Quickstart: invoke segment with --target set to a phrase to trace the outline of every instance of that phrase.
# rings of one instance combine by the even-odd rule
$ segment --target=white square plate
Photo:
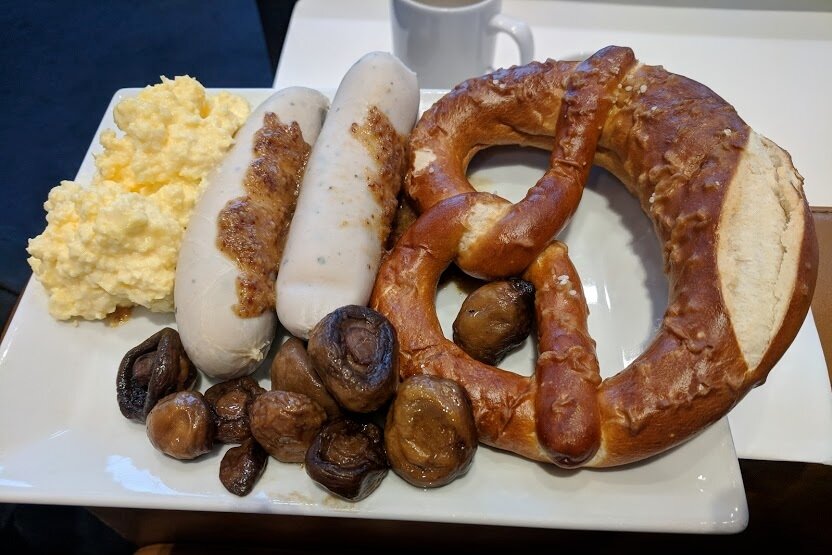
[[[116,369],[124,353],[164,325],[174,325],[173,317],[137,310],[126,324],[112,329],[102,322],[60,323],[49,317],[45,292],[34,279],[25,290],[0,350],[0,501],[98,506],[246,512],[584,529],[720,533],[738,532],[746,527],[748,516],[743,485],[727,421],[723,419],[686,444],[652,460],[620,469],[563,471],[481,446],[469,474],[446,487],[433,490],[414,489],[391,472],[376,492],[362,502],[351,504],[330,496],[309,479],[301,467],[272,461],[250,495],[241,499],[227,492],[217,478],[223,448],[188,464],[165,457],[150,446],[142,426],[122,418],[115,400]],[[597,342],[603,375],[615,374],[642,351],[666,306],[667,292],[657,239],[638,205],[609,173],[594,172],[576,216],[562,235],[579,270],[591,310],[590,329]],[[498,192],[516,201],[540,175],[547,162],[547,154],[531,150],[499,149],[479,155],[472,164],[471,180],[480,189]],[[446,334],[462,299],[458,282],[449,281],[439,293],[437,304]],[[503,368],[529,374],[535,358],[531,341],[503,362]],[[98,151],[97,134],[77,177],[87,182],[94,172],[93,153]],[[115,103],[137,91],[124,89],[116,94],[99,128],[114,128],[111,113]],[[234,90],[256,106],[271,90]],[[422,110],[438,99],[438,92],[423,92]],[[267,383],[265,367],[255,376]]]

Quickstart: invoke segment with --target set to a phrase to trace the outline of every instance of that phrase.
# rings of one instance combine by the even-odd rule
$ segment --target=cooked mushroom
[[[244,496],[251,492],[254,485],[263,473],[267,465],[268,455],[265,451],[253,438],[249,437],[241,445],[229,449],[225,454],[220,464],[219,478],[222,484],[228,491],[238,496]]]
[[[496,364],[510,352],[520,346],[530,332],[534,316],[534,286],[525,280],[514,278],[508,280],[491,282],[477,289],[466,298],[453,324],[453,340],[467,353],[475,359],[488,364]]]
[[[173,458],[186,460],[195,458],[210,451],[213,447],[214,425],[210,410],[201,393],[190,391],[181,391],[167,396],[160,400],[148,415],[146,425],[148,438],[155,448]]]
[[[120,363],[117,376],[117,400],[122,414],[127,418],[144,423],[150,411],[160,399],[172,393],[189,389],[193,386],[197,376],[196,369],[183,349],[178,333],[170,328],[164,328],[127,352]]]
[[[282,391],[269,391],[256,397],[249,409],[251,430],[254,437],[272,457],[283,462],[303,462],[306,451],[315,435],[326,419],[326,414],[322,408],[307,396],[302,394]]]
[[[427,375],[418,375],[408,379],[400,385],[395,399],[388,413],[385,431],[385,445],[390,465],[396,473],[411,484],[421,487],[436,487],[444,485],[466,473],[473,459],[478,440],[471,404],[466,393],[456,382]]]
[[[351,501],[359,501],[367,497],[378,487],[388,470],[388,465],[385,453],[381,428],[370,422],[363,423],[347,418],[342,418],[325,425],[315,437],[306,454],[306,472],[313,480],[335,495]]]
[[[310,358],[302,341],[292,336],[279,348],[272,363],[270,371],[272,390],[280,390],[305,394],[322,407],[330,420],[340,415],[341,411],[337,403],[328,392],[312,366]]]
[[[212,411],[215,424],[215,440],[226,443],[241,443],[251,436],[248,409],[255,397],[267,391],[248,375],[214,385],[205,392],[205,399]]]
[[[388,401],[394,393],[398,379],[397,360],[398,344],[394,328],[386,318],[372,309],[362,306],[350,305],[338,309],[326,316],[315,326],[309,338],[308,351],[315,370],[327,389],[342,407],[355,412],[366,413],[378,409]]]

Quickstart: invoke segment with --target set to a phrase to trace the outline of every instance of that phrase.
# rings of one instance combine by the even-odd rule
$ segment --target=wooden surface
[[[819,274],[812,306],[815,322],[821,341],[828,372],[832,382],[832,207],[817,207],[812,209],[819,243]]]

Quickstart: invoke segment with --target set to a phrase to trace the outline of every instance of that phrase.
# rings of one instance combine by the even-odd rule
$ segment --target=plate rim
[[[385,515],[361,514],[360,510],[323,511],[300,504],[274,502],[266,507],[276,510],[256,511],[268,514],[285,514],[333,517],[359,518],[374,520],[395,520],[432,522],[437,524],[457,522],[527,528],[546,528],[656,532],[674,532],[727,534],[740,532],[746,528],[749,517],[744,485],[726,416],[710,428],[719,431],[720,426],[724,431],[721,440],[728,442],[727,447],[733,455],[733,475],[735,491],[739,493],[739,505],[727,520],[701,521],[687,525],[658,526],[646,523],[642,526],[620,525],[608,521],[605,525],[566,525],[537,521],[530,523],[459,520],[451,516],[446,520],[439,520],[427,516],[394,514]],[[88,492],[86,496],[82,495],[57,494],[20,487],[8,486],[3,478],[3,465],[0,464],[0,502],[42,503],[99,507],[196,510],[210,512],[228,512],[251,513],[250,508],[233,503],[234,499],[226,499],[222,504],[197,507],[173,501],[182,497],[153,494],[141,494],[142,504],[136,506],[136,499],[131,496],[118,497],[101,492]],[[18,330],[18,308],[31,302],[35,293],[31,282],[36,280],[30,276],[5,326],[0,340],[0,381],[9,349]],[[76,176],[76,180],[83,178],[83,169],[88,166],[93,155],[100,147],[98,140],[102,130],[109,127],[108,123],[112,121],[112,111],[116,103],[127,96],[136,94],[142,87],[119,88],[113,95],[90,142]],[[277,89],[269,88],[205,88],[210,95],[222,91],[244,95],[253,104],[251,96],[264,98]],[[448,91],[439,89],[425,89],[420,93],[437,98]],[[335,90],[320,90],[331,98]],[[5,452],[0,444],[0,463]]]

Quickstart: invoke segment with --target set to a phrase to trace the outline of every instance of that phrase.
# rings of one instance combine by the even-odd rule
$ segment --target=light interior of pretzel
[[[798,175],[789,169],[788,155],[774,143],[756,133],[751,133],[748,148],[740,162],[736,182],[727,195],[720,226],[718,262],[726,303],[742,352],[751,371],[757,367],[776,330],[780,328],[791,298],[794,286],[793,277],[797,271],[799,249],[788,246],[801,244],[803,229],[801,214],[804,205],[798,192],[801,185]],[[759,248],[765,244],[779,244],[781,249],[766,250]]]

